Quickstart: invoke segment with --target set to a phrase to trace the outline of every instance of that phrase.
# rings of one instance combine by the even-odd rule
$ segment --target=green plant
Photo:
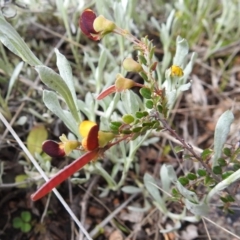
[[[17,217],[13,218],[13,227],[17,229],[20,229],[23,233],[27,233],[31,230],[32,226],[31,223],[31,219],[32,217],[30,212],[28,211],[22,211],[20,217]]]
[[[43,101],[49,110],[56,114],[65,124],[72,133],[67,136],[62,135],[59,142],[49,140],[43,144],[43,150],[53,156],[69,155],[77,160],[66,169],[60,172],[40,189],[41,194],[33,195],[33,199],[37,200],[74,172],[95,158],[108,157],[112,164],[112,171],[107,172],[99,161],[85,166],[86,179],[75,178],[74,181],[80,183],[88,180],[91,174],[101,174],[108,184],[102,191],[102,195],[106,195],[109,190],[117,190],[121,187],[126,193],[141,192],[144,186],[136,180],[137,187],[129,186],[123,188],[129,168],[137,168],[135,154],[141,144],[156,140],[151,138],[151,134],[159,131],[166,130],[178,140],[180,147],[179,151],[188,151],[184,158],[185,160],[198,161],[201,167],[197,172],[189,172],[178,178],[172,166],[164,166],[159,174],[164,192],[162,197],[157,191],[157,182],[147,173],[144,178],[144,185],[148,191],[144,191],[145,198],[150,193],[154,199],[154,204],[165,214],[175,220],[181,220],[196,221],[208,211],[209,203],[213,195],[220,192],[239,178],[237,157],[237,152],[232,149],[228,152],[228,159],[222,159],[222,152],[233,118],[231,111],[225,112],[219,120],[215,133],[214,149],[205,149],[201,155],[197,154],[190,145],[181,138],[168,123],[170,113],[181,93],[189,89],[192,83],[188,79],[197,54],[188,55],[189,48],[186,39],[177,36],[175,56],[173,58],[169,50],[169,37],[170,27],[173,20],[173,14],[170,15],[166,25],[162,26],[159,31],[167,36],[163,42],[165,55],[163,62],[159,64],[154,56],[155,48],[149,38],[138,39],[127,31],[117,26],[114,22],[102,17],[97,17],[92,11],[88,10],[82,19],[82,28],[87,36],[95,41],[112,32],[118,34],[117,38],[122,37],[133,43],[134,49],[138,52],[136,61],[129,57],[124,60],[120,71],[113,71],[103,80],[105,66],[110,59],[108,50],[102,46],[97,69],[87,52],[85,57],[96,80],[95,87],[95,97],[89,91],[83,100],[79,100],[76,93],[71,66],[67,59],[59,51],[55,50],[59,74],[41,63],[28,48],[15,31],[1,16],[1,22],[0,39],[8,48],[34,67],[43,81],[51,90],[43,90]],[[181,214],[174,214],[169,211],[166,203],[170,200],[179,201],[182,205],[183,209]],[[127,71],[135,72],[145,80],[143,84],[136,83],[131,79],[124,77]],[[206,191],[200,198],[194,190],[200,183],[204,185]],[[230,194],[221,197],[225,208],[234,200]],[[225,168],[236,161],[234,170],[230,173]],[[131,91],[132,87],[138,87],[141,97]],[[90,15],[90,29],[88,24],[84,25]],[[195,216],[187,216],[187,209]],[[145,201],[145,210],[149,207],[149,203]],[[85,134],[80,128],[89,129]],[[102,92],[102,83],[105,79],[105,86]],[[118,183],[116,179],[118,175],[122,176]],[[100,119],[100,125],[95,123],[96,119]],[[82,121],[84,116],[91,121]],[[87,151],[82,156],[79,150]],[[48,167],[49,174],[54,173]],[[99,20],[98,24],[94,25],[95,20]],[[168,196],[165,192],[173,192]],[[114,79],[113,74],[118,75]],[[208,164],[211,159],[212,165]]]

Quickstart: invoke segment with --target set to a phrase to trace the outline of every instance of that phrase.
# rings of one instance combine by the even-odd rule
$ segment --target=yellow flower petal
[[[94,122],[90,121],[86,120],[86,121],[81,122],[79,126],[79,132],[82,137],[87,137],[89,133],[89,132],[93,126],[98,125]]]
[[[176,65],[172,65],[171,68],[171,76],[175,76],[180,77],[184,75],[182,68]]]

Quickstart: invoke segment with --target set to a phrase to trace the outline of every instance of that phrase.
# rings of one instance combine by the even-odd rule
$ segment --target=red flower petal
[[[89,151],[91,151],[99,147],[98,136],[99,127],[98,125],[94,125],[89,132],[87,137],[86,138],[86,149]]]
[[[93,23],[96,18],[96,14],[90,9],[86,9],[81,15],[79,20],[79,24],[80,28],[85,35],[89,38],[95,41],[98,41],[100,38],[101,37],[97,35],[95,37],[94,34],[98,34],[99,33],[95,31],[93,27]]]
[[[80,157],[60,171],[52,178],[40,187],[35,193],[31,195],[31,199],[34,201],[35,201],[41,198],[51,191],[52,189],[61,183],[70,176],[77,171],[87,164],[89,162],[98,156],[98,149],[97,149],[94,151],[88,152]]]
[[[65,154],[64,150],[59,143],[51,140],[47,140],[43,142],[42,146],[42,150],[50,156],[53,157],[61,157],[65,156]]]

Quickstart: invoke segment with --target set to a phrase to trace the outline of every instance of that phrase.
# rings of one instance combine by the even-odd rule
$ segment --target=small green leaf
[[[123,116],[122,119],[124,123],[129,124],[133,123],[135,119],[132,115],[128,114],[127,114]]]
[[[20,228],[23,223],[22,219],[20,217],[17,217],[13,218],[13,227],[17,229]]]
[[[148,82],[148,76],[143,72],[139,73],[140,75],[144,80],[144,81]]]
[[[120,122],[111,122],[111,125],[118,127],[119,127],[123,124]]]
[[[240,169],[240,163],[235,163],[233,166],[233,170],[236,171]]]
[[[137,139],[140,135],[142,133],[138,132],[136,133],[134,133],[131,138],[131,140],[133,140]]]
[[[227,163],[225,159],[221,158],[218,159],[218,164],[223,167],[227,165]]]
[[[139,119],[144,117],[144,116],[143,112],[136,112],[135,114],[136,118],[140,118]]]
[[[131,134],[133,132],[131,130],[127,129],[125,130],[124,130],[119,131],[123,134]]]
[[[154,54],[155,48],[155,47],[152,47],[150,51],[149,57],[151,60]]]
[[[28,179],[28,176],[25,174],[19,174],[21,175],[17,175],[15,178],[15,183],[18,183],[23,182]],[[28,184],[24,183],[25,184],[18,185],[15,187],[22,188],[27,188],[28,186]]]
[[[201,177],[203,177],[207,175],[207,174],[206,170],[202,169],[198,169],[197,172],[197,174]]]
[[[21,231],[24,233],[28,233],[31,229],[31,225],[28,223],[23,223],[21,226]]]
[[[215,185],[216,183],[213,178],[207,175],[204,180],[205,185],[210,186],[211,186],[211,187]]]
[[[181,152],[185,149],[181,146],[178,146],[178,145],[174,147],[174,152],[177,153]]]
[[[202,157],[204,161],[207,160],[212,153],[213,151],[210,149],[206,149],[201,153],[201,157]]]
[[[144,117],[148,116],[150,114],[146,111],[144,111],[143,114]]]
[[[183,157],[184,160],[191,160],[192,159],[192,155],[188,154],[184,154]]]
[[[137,133],[141,131],[142,129],[142,127],[136,127],[132,129],[132,132]]]
[[[227,157],[231,157],[231,149],[229,148],[225,148],[224,147],[223,152]]]
[[[153,98],[151,96],[152,94],[150,89],[148,88],[142,88],[140,89],[140,93],[144,98],[149,99]]]
[[[116,131],[118,131],[120,126],[123,124],[120,122],[111,122],[110,125],[111,130]]]
[[[157,105],[157,106],[159,113],[163,113],[163,109],[162,105]]]
[[[197,176],[193,173],[188,173],[187,176],[188,179],[191,180],[196,180],[197,178]]]
[[[230,202],[235,202],[235,200],[233,196],[229,195],[226,196],[226,197],[229,203]]]
[[[228,208],[227,210],[228,214],[232,214],[231,215],[235,213],[234,210]]]
[[[179,177],[178,180],[184,187],[186,185],[189,184],[189,180],[185,177]]]
[[[225,203],[229,202],[228,201],[228,199],[224,197],[220,197],[221,201]]]
[[[41,153],[42,151],[42,143],[47,139],[48,135],[47,131],[44,125],[40,124],[32,128],[29,134],[28,133],[27,142],[27,147],[31,154],[33,155],[36,153]]]
[[[222,175],[222,179],[226,179],[227,178],[232,174],[235,172],[233,171],[226,171],[228,172],[224,172]]]
[[[213,168],[213,172],[216,174],[222,174],[222,170],[221,166],[214,166]]]
[[[179,192],[175,187],[174,189],[173,187],[172,192],[173,197],[179,197],[180,196]]]
[[[144,127],[146,126],[151,127],[154,125],[154,122],[145,122],[141,125]]]
[[[29,222],[31,219],[31,213],[28,211],[24,211],[21,213],[21,217],[24,222]]]
[[[152,100],[148,100],[147,102],[146,100],[146,106],[148,109],[152,109],[153,107],[153,101]]]
[[[139,60],[141,64],[147,65],[147,61],[145,57],[142,55],[137,56],[139,57]]]

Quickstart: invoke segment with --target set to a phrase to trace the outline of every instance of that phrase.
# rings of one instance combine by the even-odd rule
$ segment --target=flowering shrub
[[[159,64],[156,60],[154,54],[155,48],[150,40],[146,37],[140,40],[126,30],[119,27],[113,22],[102,16],[97,16],[92,10],[87,9],[80,16],[79,24],[82,31],[88,38],[94,41],[99,41],[108,34],[117,34],[130,41],[137,52],[136,59],[129,57],[123,60],[122,65],[126,72],[134,72],[143,78],[144,83],[140,84],[122,74],[117,74],[114,84],[106,87],[98,94],[94,100],[100,103],[105,112],[100,118],[100,124],[95,123],[90,117],[90,112],[84,102],[78,100],[73,84],[71,67],[67,60],[59,51],[55,49],[59,74],[41,63],[31,51],[9,23],[0,15],[1,26],[0,31],[0,40],[12,51],[32,66],[38,73],[43,83],[53,90],[43,90],[43,100],[48,109],[58,116],[75,136],[75,139],[71,139],[64,135],[60,135],[60,142],[49,140],[43,142],[42,150],[52,157],[60,157],[73,154],[77,149],[78,157],[69,165],[60,171],[53,177],[39,188],[31,197],[34,201],[39,199],[48,193],[56,186],[87,164],[92,161],[93,165],[108,183],[108,189],[116,190],[123,186],[128,172],[133,162],[136,151],[147,138],[151,132],[167,131],[180,142],[178,151],[188,151],[188,159],[200,162],[201,168],[195,173],[189,173],[178,178],[172,166],[163,165],[160,173],[160,177],[164,191],[170,193],[172,198],[182,203],[183,209],[182,214],[174,214],[168,211],[166,203],[168,195],[158,193],[155,181],[147,172],[144,177],[144,183],[145,187],[155,200],[154,204],[169,217],[175,220],[197,221],[199,215],[203,215],[208,212],[209,203],[213,195],[220,192],[240,177],[237,167],[232,171],[227,171],[227,166],[231,164],[238,164],[237,156],[240,149],[227,150],[230,160],[222,159],[222,150],[226,141],[230,126],[233,120],[233,115],[231,111],[225,112],[220,118],[216,128],[214,142],[214,149],[205,149],[199,156],[171,127],[168,122],[169,115],[176,101],[181,93],[188,90],[191,86],[191,81],[188,80],[196,57],[194,53],[188,58],[189,47],[186,40],[178,36],[176,42],[176,52],[170,67],[166,70],[164,80],[160,83],[158,70]],[[114,147],[118,147],[125,156],[118,164],[123,165],[113,170],[111,174],[105,171],[97,160],[108,154]],[[221,199],[225,210],[233,200],[231,192],[227,192]],[[193,188],[201,182],[206,188],[206,195],[199,197]],[[128,193],[142,191],[140,187],[125,186],[122,190]],[[111,116],[117,104],[123,115]],[[68,109],[62,109],[58,99],[60,95]],[[121,172],[121,179],[117,184],[114,179],[117,172]],[[132,87],[138,87],[140,97],[132,91]],[[192,212],[194,216],[187,216],[186,209]],[[85,114],[89,120],[82,120]],[[114,93],[113,99],[109,100]],[[126,142],[127,148],[123,147]]]

